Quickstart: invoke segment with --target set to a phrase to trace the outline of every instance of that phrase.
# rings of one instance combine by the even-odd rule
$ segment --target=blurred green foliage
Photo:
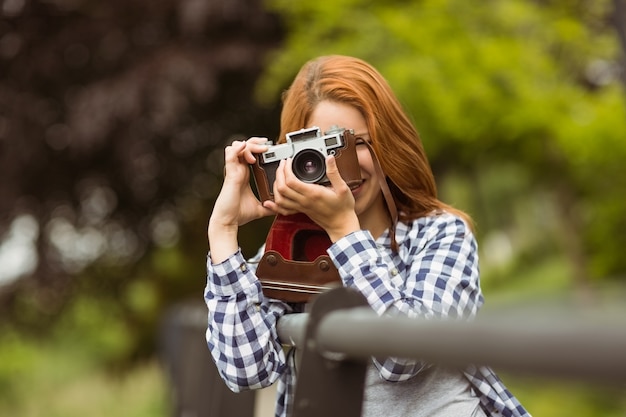
[[[275,96],[284,88],[303,62],[317,55],[338,53],[358,56],[372,62],[386,77],[416,122],[446,199],[469,211],[476,219],[482,237],[495,230],[504,230],[514,242],[521,228],[515,207],[544,204],[548,211],[526,212],[525,217],[545,217],[546,223],[553,222],[554,239],[562,239],[561,248],[573,264],[572,275],[578,283],[595,278],[625,279],[626,261],[616,250],[626,244],[626,230],[622,213],[626,212],[626,176],[622,161],[626,159],[626,111],[623,86],[619,82],[621,51],[613,22],[613,1],[530,1],[525,0],[472,2],[458,0],[398,1],[341,0],[332,2],[269,0],[268,5],[283,15],[289,27],[286,45],[272,56],[264,77],[258,85],[257,96],[261,100]],[[451,177],[465,189],[463,196],[445,194]],[[526,224],[536,230],[535,240],[545,239],[542,223]],[[510,172],[506,184],[499,177]],[[499,188],[491,183],[501,180]]]
[[[504,375],[500,375],[508,386],[531,412],[535,416],[541,416],[564,417],[568,416],[587,417],[622,417],[626,411],[626,403],[623,398],[623,390],[615,387],[595,386],[574,381],[548,380],[515,377]]]
[[[124,323],[114,316],[105,317],[103,306],[79,302],[73,311],[62,318],[62,322],[57,326],[57,334],[53,337],[28,336],[5,328],[0,336],[0,415],[7,416],[40,417],[74,417],[85,416],[102,417],[116,415],[132,417],[167,416],[171,406],[165,377],[159,363],[153,359],[137,363],[128,368],[113,370],[111,361],[127,348],[131,339],[124,329]]]

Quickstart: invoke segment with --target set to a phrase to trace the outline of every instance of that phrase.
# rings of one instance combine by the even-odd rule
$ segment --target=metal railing
[[[299,367],[293,417],[320,416],[360,416],[366,363],[372,356],[414,358],[447,365],[485,364],[502,371],[574,379],[603,384],[622,383],[626,381],[626,310],[621,305],[609,311],[605,309],[551,309],[482,313],[475,321],[427,320],[396,316],[377,316],[368,306],[361,294],[345,288],[339,288],[317,296],[310,313],[283,316],[278,323],[278,333],[282,341],[300,347],[303,351]]]
[[[498,372],[576,379],[596,385],[624,384],[626,379],[626,304],[603,304],[594,309],[577,305],[559,308],[534,305],[520,309],[509,306],[504,309],[483,309],[475,321],[427,320],[395,316],[379,317],[370,309],[362,295],[346,288],[338,288],[319,295],[311,305],[310,312],[283,316],[278,323],[278,332],[281,342],[299,347],[299,365],[293,417],[324,416],[360,417],[366,366],[372,356],[391,356],[420,359],[446,365],[484,364],[493,367]],[[219,376],[206,347],[206,307],[201,304],[178,306],[167,315],[162,328],[162,355],[172,387],[173,399],[172,416],[221,417],[253,417],[256,391],[249,391],[237,394],[230,392]]]

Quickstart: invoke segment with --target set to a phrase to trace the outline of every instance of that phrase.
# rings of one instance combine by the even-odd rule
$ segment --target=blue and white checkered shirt
[[[384,233],[376,242],[368,231],[357,231],[335,242],[327,251],[338,270],[345,286],[355,288],[364,295],[372,308],[380,315],[390,313],[422,318],[451,317],[473,318],[483,303],[479,280],[477,248],[474,237],[467,225],[459,218],[448,213],[421,218],[407,223],[397,223],[396,239],[399,244],[398,254],[391,251],[388,233]],[[255,274],[256,264],[245,260],[239,251],[222,263],[214,265],[207,261],[208,278],[204,296],[208,309],[207,344],[222,377],[232,391],[262,388],[278,382],[276,417],[287,416],[295,386],[295,369],[293,355],[286,354],[277,335],[276,322],[284,314],[292,313],[296,307],[277,300],[264,297],[260,283]],[[468,366],[464,373],[479,397],[486,414],[509,417],[530,416],[489,367]],[[403,381],[415,376],[428,365],[418,361],[390,358],[380,362],[373,360],[382,378],[388,381]]]

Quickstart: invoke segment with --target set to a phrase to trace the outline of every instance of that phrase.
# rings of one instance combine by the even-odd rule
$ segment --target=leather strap
[[[398,220],[398,210],[386,180],[386,178],[376,154],[372,146],[368,141],[364,141],[370,152],[379,181],[380,187],[387,205],[388,210],[391,217],[391,224],[389,230],[392,250],[397,253],[399,248],[395,238],[395,231]]]

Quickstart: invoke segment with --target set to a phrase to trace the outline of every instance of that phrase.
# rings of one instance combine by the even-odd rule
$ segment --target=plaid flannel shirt
[[[338,269],[344,285],[359,290],[378,314],[399,314],[420,318],[452,317],[473,318],[483,302],[479,280],[477,247],[474,237],[466,224],[458,217],[446,213],[397,224],[396,237],[399,244],[399,253],[392,253],[388,236],[385,232],[376,242],[368,231],[357,231],[335,242],[327,251]],[[234,391],[262,388],[278,382],[275,415],[279,417],[287,417],[295,386],[295,361],[292,355],[286,354],[277,335],[276,324],[280,317],[295,311],[296,306],[264,297],[260,283],[255,274],[256,264],[245,260],[239,251],[222,263],[214,265],[207,259],[207,283],[204,296],[208,311],[208,326],[206,337],[210,352],[225,383]],[[511,417],[530,416],[490,368],[469,365],[464,372],[487,415]],[[382,361],[372,360],[383,378],[388,381],[404,381],[414,376],[430,365],[414,360],[389,358]]]

